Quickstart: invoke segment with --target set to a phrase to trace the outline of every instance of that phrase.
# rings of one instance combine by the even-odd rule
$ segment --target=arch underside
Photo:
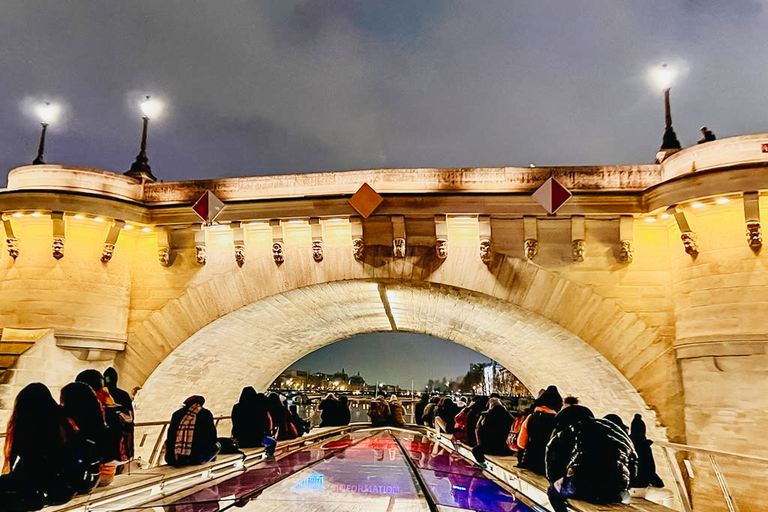
[[[648,419],[649,429],[664,437],[657,427],[655,415],[627,379],[600,353],[576,335],[550,320],[508,302],[479,293],[442,285],[360,280],[349,280],[312,285],[263,298],[215,320],[191,336],[168,355],[150,376],[137,396],[136,404],[145,419],[166,419],[189,394],[201,394],[207,397],[207,405],[215,414],[228,414],[244,386],[251,385],[262,391],[286,368],[302,357],[329,344],[362,333],[396,331],[426,334],[456,342],[495,360],[511,371],[533,392],[554,383],[564,395],[576,395],[597,414],[617,413],[628,420],[638,411]]]

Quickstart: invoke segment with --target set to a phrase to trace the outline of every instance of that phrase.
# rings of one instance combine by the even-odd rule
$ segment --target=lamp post
[[[150,117],[154,116],[159,113],[160,107],[158,102],[150,99],[147,95],[140,105],[143,116],[143,127],[140,151],[130,169],[125,175],[144,181],[157,181],[151,171],[146,151],[147,141],[148,124]]]
[[[672,126],[671,110],[670,105],[670,91],[672,79],[672,70],[664,63],[658,73],[658,78],[663,90],[665,106],[665,127],[662,144],[660,149],[661,151],[670,150],[678,150],[682,147],[679,142]]]
[[[45,164],[44,159],[45,139],[48,125],[56,119],[59,113],[59,107],[57,105],[46,102],[36,107],[36,112],[40,120],[42,128],[38,150],[37,157],[32,161],[33,165]]]

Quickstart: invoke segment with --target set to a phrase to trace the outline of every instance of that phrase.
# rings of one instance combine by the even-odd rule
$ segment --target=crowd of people
[[[644,421],[637,413],[628,428],[615,413],[598,418],[574,397],[562,398],[555,385],[542,390],[530,410],[511,414],[497,394],[454,400],[450,397],[424,395],[413,405],[414,423],[433,427],[437,433],[469,446],[479,466],[486,467],[486,455],[517,455],[518,466],[548,478],[548,495],[555,512],[565,511],[568,497],[599,503],[627,501],[630,488],[664,487],[656,471]],[[110,367],[102,374],[96,370],[86,370],[61,389],[59,403],[43,383],[28,384],[17,396],[7,430],[3,473],[0,477],[0,511],[29,511],[69,501],[76,494],[88,493],[100,482],[110,482],[115,470],[133,458],[134,409],[129,394],[117,387],[117,372]],[[231,453],[242,448],[264,447],[267,458],[273,455],[277,441],[297,438],[310,430],[310,422],[300,417],[295,405],[288,406],[283,395],[259,393],[251,386],[244,387],[231,413],[232,429],[230,438],[219,438],[212,413],[204,407],[205,397],[192,395],[172,414],[165,444],[165,461],[172,467],[208,463],[220,453]],[[372,426],[405,427],[405,408],[395,394],[387,400],[382,395],[371,400],[367,412]],[[318,404],[322,427],[349,425],[351,417],[347,397],[330,393]]]
[[[629,428],[616,413],[598,418],[574,396],[563,399],[555,385],[541,390],[531,409],[512,415],[506,408],[498,395],[472,397],[457,404],[451,398],[423,395],[413,409],[416,423],[433,427],[439,435],[450,434],[454,442],[462,442],[471,447],[478,466],[487,467],[485,455],[517,456],[517,466],[545,477],[549,480],[548,496],[555,512],[566,512],[568,497],[596,503],[629,502],[631,492],[642,497],[647,488],[661,488],[664,484],[657,474],[650,441],[646,436],[646,427],[640,414],[635,415]]]
[[[30,383],[18,393],[7,428],[4,450],[5,459],[0,482],[0,499],[2,510],[15,511],[38,510],[44,506],[65,503],[77,494],[89,493],[101,480],[105,482],[112,478],[116,468],[133,458],[133,406],[129,394],[117,387],[117,372],[109,367],[103,374],[96,370],[86,370],[77,375],[75,380],[62,388],[58,403],[43,383]]]

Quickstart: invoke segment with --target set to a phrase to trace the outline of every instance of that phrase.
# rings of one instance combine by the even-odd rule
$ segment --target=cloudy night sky
[[[138,152],[141,129],[138,101],[148,94],[165,102],[164,114],[150,122],[148,153],[153,172],[161,181],[372,168],[623,164],[651,163],[661,142],[664,121],[662,92],[652,78],[652,70],[665,62],[677,72],[671,93],[674,127],[683,146],[695,144],[705,123],[720,137],[768,131],[768,0],[503,0],[218,0],[133,0],[129,2],[0,0],[0,187],[8,170],[33,161],[41,128],[32,112],[36,102],[53,101],[63,104],[62,120],[48,128],[46,162],[126,172]],[[456,376],[452,370],[424,377]],[[463,367],[477,357],[462,358]]]

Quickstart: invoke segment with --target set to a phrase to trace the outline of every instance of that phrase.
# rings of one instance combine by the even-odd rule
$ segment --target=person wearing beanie
[[[168,464],[175,466],[197,465],[206,463],[214,459],[222,447],[217,440],[217,432],[211,412],[203,407],[206,399],[199,395],[194,395],[187,398],[180,409],[173,413],[170,423],[165,445],[166,449],[165,459]]]
[[[547,444],[555,428],[555,419],[563,404],[563,400],[556,386],[551,385],[534,401],[534,411],[525,421],[518,436],[517,444],[523,449],[522,454],[518,453],[518,467],[530,470],[540,475],[545,475],[545,453]]]
[[[664,483],[656,472],[656,467],[651,448],[653,442],[646,437],[646,426],[640,414],[635,414],[631,424],[630,436],[635,450],[638,456],[638,473],[631,481],[631,488],[645,488],[650,486],[659,488],[664,487]]]

